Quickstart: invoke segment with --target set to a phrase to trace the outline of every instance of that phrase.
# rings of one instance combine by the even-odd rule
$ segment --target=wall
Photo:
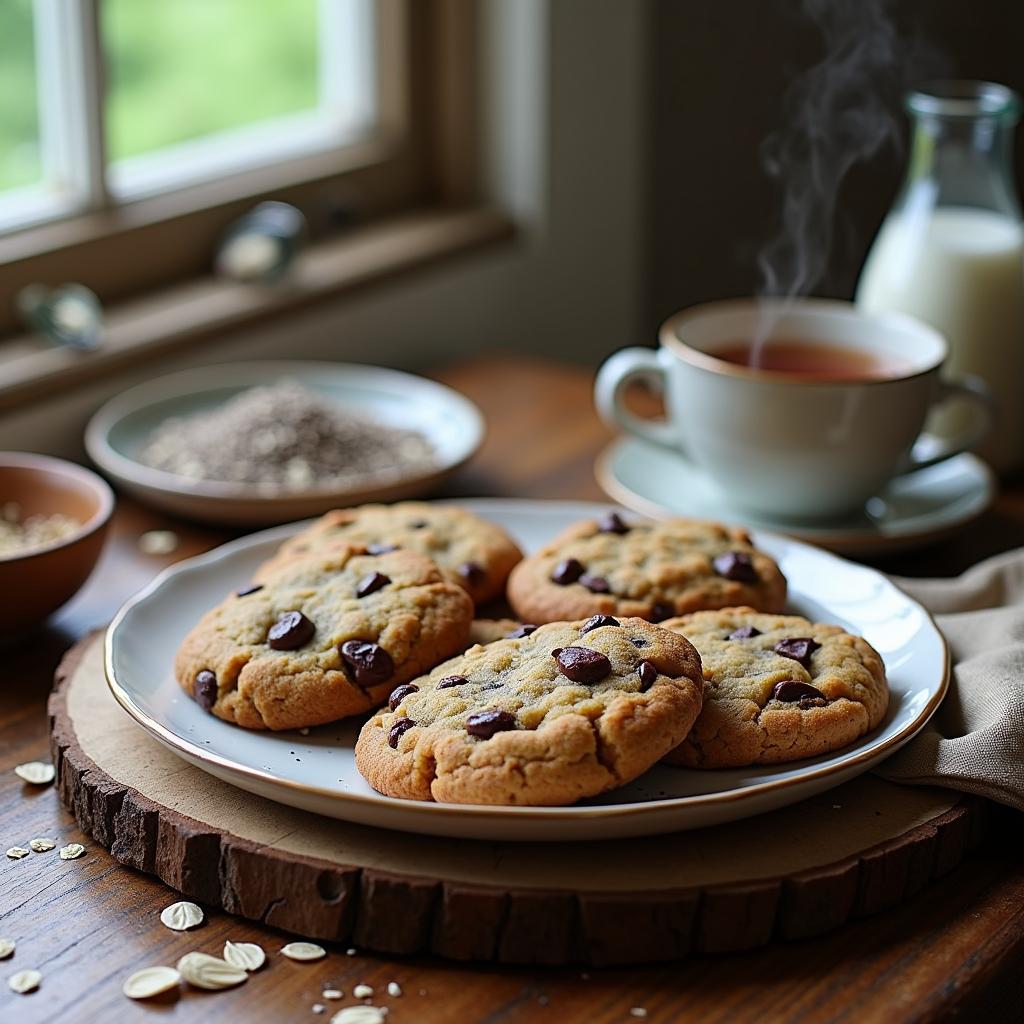
[[[648,134],[651,166],[649,274],[643,327],[649,336],[671,312],[704,300],[750,294],[758,286],[756,251],[773,231],[779,208],[779,192],[762,170],[759,153],[764,138],[783,123],[782,96],[793,76],[822,57],[821,36],[794,0],[655,0],[653,15],[653,96]],[[902,38],[899,74],[907,86],[923,77],[981,78],[1003,82],[1024,94],[1024,4],[1002,0],[888,0],[884,3]],[[902,175],[903,154],[891,149],[853,170],[840,192],[837,235],[818,294],[850,298],[864,256],[896,192]],[[1024,132],[1018,132],[1017,167],[1020,184],[1024,186]],[[888,100],[902,124],[898,89]],[[862,0],[827,0],[831,3],[858,3]]]

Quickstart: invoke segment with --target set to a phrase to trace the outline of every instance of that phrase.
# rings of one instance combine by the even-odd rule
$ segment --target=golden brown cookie
[[[523,629],[524,625],[517,620],[506,618],[500,619],[475,619],[471,624],[467,647],[486,644],[507,638]],[[528,631],[531,627],[525,627]]]
[[[272,560],[257,572],[257,579],[263,571],[295,556],[325,550],[337,545],[359,546],[374,552],[397,548],[419,552],[432,559],[449,579],[463,587],[478,604],[502,596],[510,570],[523,557],[516,543],[499,527],[459,507],[423,502],[402,502],[391,505],[372,504],[328,512],[310,526],[284,543]]]
[[[850,635],[837,626],[814,623],[802,617],[761,614],[748,607],[701,612],[665,621],[662,625],[687,637],[701,654],[705,684],[703,710],[687,738],[665,759],[671,763],[700,768],[721,768],[785,762],[819,755],[847,745],[877,726],[886,711],[889,696],[882,657],[861,637]]]
[[[599,617],[592,621],[545,624],[524,637],[506,639],[473,648],[391,694],[389,704],[363,726],[356,747],[356,766],[374,788],[389,796],[446,802],[515,805],[563,805],[621,785],[639,776],[685,736],[701,707],[701,670],[697,653],[682,637],[640,619]]]
[[[258,583],[234,594],[204,616],[182,643],[174,666],[179,683],[201,706],[223,719],[248,728],[277,730],[316,725],[372,709],[381,703],[395,686],[426,671],[464,647],[473,613],[473,603],[464,590],[444,578],[429,558],[407,550],[375,556],[341,546],[319,555],[293,559],[266,570]]]
[[[580,618],[595,614],[638,616],[655,622],[687,612],[744,604],[766,611],[782,611],[786,594],[786,582],[774,560],[755,548],[746,530],[705,521],[684,519],[626,522],[613,512],[602,519],[576,523],[539,551],[523,560],[513,571],[508,582],[508,598],[517,615],[525,621],[538,623]]]

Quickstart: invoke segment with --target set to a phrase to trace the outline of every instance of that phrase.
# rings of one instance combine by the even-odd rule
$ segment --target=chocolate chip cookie
[[[335,545],[362,546],[372,552],[398,549],[415,551],[430,557],[448,578],[466,590],[478,604],[502,595],[510,571],[523,556],[513,540],[499,527],[461,508],[423,502],[403,502],[392,505],[373,504],[328,512],[309,527],[284,543],[268,566],[273,566],[292,557],[330,548]]]
[[[665,759],[671,763],[700,768],[721,768],[785,762],[819,755],[849,744],[878,725],[887,709],[888,693],[884,664],[879,654],[862,638],[848,634],[838,626],[813,623],[802,617],[761,614],[748,607],[697,613],[665,621],[662,625],[687,637],[701,654],[705,684],[703,709],[688,737]]]
[[[576,523],[539,551],[523,560],[511,573],[507,594],[514,611],[525,621],[539,623],[603,614],[637,616],[656,622],[688,612],[743,604],[765,611],[782,611],[786,594],[786,582],[774,560],[755,548],[746,531],[706,521],[679,519],[663,521],[628,522],[613,512],[602,519]]]
[[[471,625],[467,646],[482,645],[515,636],[524,636],[537,627],[525,625],[514,619],[504,618],[500,619],[475,619]]]
[[[205,709],[225,720],[249,728],[278,730],[317,725],[371,709],[382,703],[395,686],[421,674],[465,647],[473,612],[473,602],[463,589],[448,581],[428,558],[412,551],[396,551],[376,556],[337,546],[328,552],[282,562],[265,570],[257,583],[244,587],[206,614],[182,642],[174,668],[181,687]]]
[[[545,624],[521,637],[508,638],[473,648],[391,693],[388,705],[363,726],[356,745],[356,766],[374,788],[389,796],[446,802],[515,805],[564,805],[621,785],[637,777],[684,738],[700,710],[702,685],[699,656],[684,638],[640,619],[598,616],[588,621]]]

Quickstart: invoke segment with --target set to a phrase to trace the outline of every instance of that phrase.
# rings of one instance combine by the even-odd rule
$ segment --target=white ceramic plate
[[[791,609],[812,619],[835,622],[865,636],[884,656],[892,693],[890,710],[878,730],[842,752],[789,765],[703,772],[658,765],[634,783],[599,798],[566,808],[495,807],[436,804],[387,798],[372,791],[355,769],[352,749],[361,720],[319,727],[308,734],[249,732],[215,719],[182,693],[171,675],[175,650],[202,610],[219,603],[223,595],[248,581],[254,568],[301,525],[293,524],[243,538],[168,569],[121,609],[107,633],[106,660],[108,680],[115,697],[135,720],[174,752],[211,774],[259,795],[331,817],[411,832],[481,839],[562,841],[653,834],[706,826],[753,815],[803,799],[845,781],[870,768],[911,738],[934,712],[948,686],[947,645],[926,611],[876,572],[792,540],[759,532],[756,541],[778,560],[790,583]],[[526,550],[533,550],[573,521],[607,509],[590,503],[476,500],[458,503],[507,528]]]
[[[123,487],[156,507],[196,519],[251,525],[265,525],[316,515],[335,507],[375,501],[391,501],[425,492],[468,460],[480,445],[484,432],[483,417],[475,405],[450,388],[427,379],[393,370],[357,364],[280,360],[206,366],[158,378],[124,392],[101,407],[88,424],[84,440],[92,460]],[[186,416],[216,407],[243,390],[277,382],[287,377],[349,410],[359,412],[388,425],[417,429],[426,435],[437,453],[437,463],[423,470],[353,488],[315,488],[268,496],[253,485],[193,480],[149,467],[136,460],[138,451],[152,431],[170,416]]]
[[[598,458],[594,472],[602,489],[618,502],[648,516],[683,515],[739,522],[754,528],[776,530],[843,554],[868,555],[902,550],[928,543],[959,529],[979,516],[993,503],[997,488],[995,476],[986,463],[967,452],[932,467],[896,479],[878,496],[869,500],[863,513],[825,524],[775,520],[733,507],[720,489],[695,465],[680,453],[638,438],[624,436],[613,441]]]

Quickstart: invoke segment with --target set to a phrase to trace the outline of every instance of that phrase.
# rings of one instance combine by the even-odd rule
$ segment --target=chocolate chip
[[[735,641],[753,638],[761,635],[761,631],[752,625],[745,625],[738,628],[728,635],[727,639]]]
[[[585,574],[580,577],[578,582],[588,590],[593,593],[609,593],[611,588],[607,580],[602,577],[588,574]]]
[[[402,735],[418,723],[408,718],[401,718],[391,728],[388,735],[388,743],[390,747],[396,748]]]
[[[484,582],[486,578],[486,573],[480,565],[471,561],[460,564],[457,570],[460,576],[467,582],[472,585],[478,585]]]
[[[619,627],[621,622],[609,615],[598,614],[588,618],[581,628],[580,634],[583,635],[595,629],[606,626]]]
[[[650,614],[651,621],[656,622],[661,622],[675,615],[675,607],[667,603],[661,602],[657,602],[652,607]]]
[[[630,641],[634,646],[638,648],[642,648],[647,646],[647,640],[642,637],[630,637]]]
[[[348,678],[360,686],[374,686],[386,681],[394,673],[394,664],[390,655],[376,643],[357,640],[348,640],[341,645],[340,652],[345,673]]]
[[[714,570],[718,575],[730,580],[739,582],[754,583],[758,582],[758,576],[749,554],[741,551],[732,551],[717,556],[713,561]]]
[[[421,520],[411,521],[408,525],[410,529],[417,530],[425,528],[428,524],[426,520]]]
[[[630,528],[620,517],[616,512],[609,513],[600,520],[598,526],[601,533],[612,533],[621,535],[629,532]]]
[[[236,592],[236,597],[240,598],[255,593],[264,589],[264,584],[255,584]]]
[[[366,554],[373,556],[377,556],[399,550],[398,546],[381,543],[372,543],[366,547]]]
[[[595,684],[609,675],[612,669],[609,659],[605,655],[585,647],[571,646],[560,650],[556,656],[560,672],[571,681],[588,684]]]
[[[507,633],[507,638],[517,639],[524,638],[535,632],[538,627],[536,625],[524,623],[508,634]]]
[[[469,682],[466,677],[459,675],[443,677],[436,685],[436,689],[442,689],[455,687]]]
[[[267,635],[267,643],[273,650],[294,650],[303,646],[311,640],[315,632],[315,627],[312,621],[299,611],[290,611],[282,615],[270,628]]]
[[[390,694],[388,704],[389,710],[394,711],[408,695],[418,692],[419,688],[415,685],[411,684],[404,684],[395,688]]]
[[[637,670],[641,685],[642,691],[646,691],[654,682],[657,678],[659,673],[655,665],[647,659],[639,663]]]
[[[466,729],[470,735],[483,739],[488,739],[498,732],[516,729],[516,721],[514,716],[508,712],[495,709],[489,709],[469,715],[466,720]]]
[[[579,561],[574,558],[569,558],[558,563],[552,573],[550,578],[555,583],[561,585],[568,585],[577,581],[585,573],[585,568]]]
[[[772,698],[784,702],[801,702],[805,700],[828,700],[822,692],[809,683],[795,680],[784,680],[775,684],[772,691]]]
[[[775,644],[773,650],[780,655],[796,661],[806,668],[810,666],[811,656],[821,645],[811,638],[786,638]]]
[[[390,578],[384,574],[377,572],[372,572],[361,579],[358,584],[356,590],[356,597],[360,599],[370,595],[386,586],[392,582]]]
[[[216,676],[213,672],[204,668],[197,673],[194,684],[194,697],[197,703],[205,710],[209,711],[216,701],[218,694],[218,688]]]
[[[480,692],[492,691],[502,689],[504,684],[500,682],[495,682],[480,686]]]

